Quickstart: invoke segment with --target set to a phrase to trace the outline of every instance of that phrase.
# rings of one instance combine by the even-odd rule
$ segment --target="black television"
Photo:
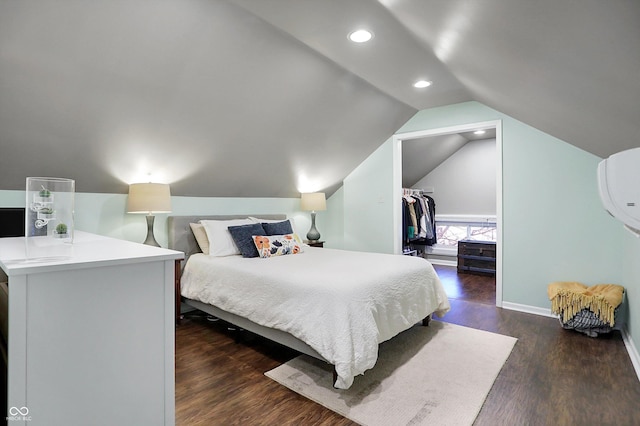
[[[21,207],[0,207],[0,237],[20,237],[25,235],[25,208]]]

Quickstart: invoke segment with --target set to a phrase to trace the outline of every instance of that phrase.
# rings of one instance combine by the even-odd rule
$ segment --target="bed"
[[[169,216],[169,248],[185,252],[186,261],[181,273],[176,276],[176,287],[184,303],[250,331],[334,365],[334,383],[336,388],[348,389],[356,377],[375,365],[379,343],[387,340],[434,314],[441,316],[451,309],[446,294],[431,264],[425,259],[409,256],[368,253],[304,246],[301,253],[267,258],[246,258],[240,255],[216,256],[202,254],[189,224],[210,220],[221,221],[248,217],[247,216]],[[274,222],[287,219],[285,215],[255,215],[262,220]]]

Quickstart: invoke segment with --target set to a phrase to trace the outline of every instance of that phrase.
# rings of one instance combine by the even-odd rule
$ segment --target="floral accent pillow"
[[[265,258],[299,253],[303,252],[303,245],[298,235],[294,233],[295,234],[264,236],[256,235],[252,236],[255,245],[260,258]]]

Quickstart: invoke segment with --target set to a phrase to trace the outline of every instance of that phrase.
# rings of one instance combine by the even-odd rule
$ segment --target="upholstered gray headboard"
[[[173,216],[169,216],[167,220],[168,228],[168,244],[170,249],[181,251],[185,253],[185,260],[184,264],[190,255],[201,252],[190,227],[190,223],[197,223],[201,220],[225,220],[246,218],[250,216],[263,219],[270,219],[275,220],[280,219],[284,220],[288,217],[284,214],[270,214],[246,215],[231,215]]]

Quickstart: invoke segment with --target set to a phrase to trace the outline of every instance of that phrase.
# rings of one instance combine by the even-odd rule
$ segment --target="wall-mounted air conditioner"
[[[640,237],[640,148],[635,148],[614,154],[599,163],[598,170],[598,185],[600,197],[605,208],[611,215],[622,222],[628,230]]]

